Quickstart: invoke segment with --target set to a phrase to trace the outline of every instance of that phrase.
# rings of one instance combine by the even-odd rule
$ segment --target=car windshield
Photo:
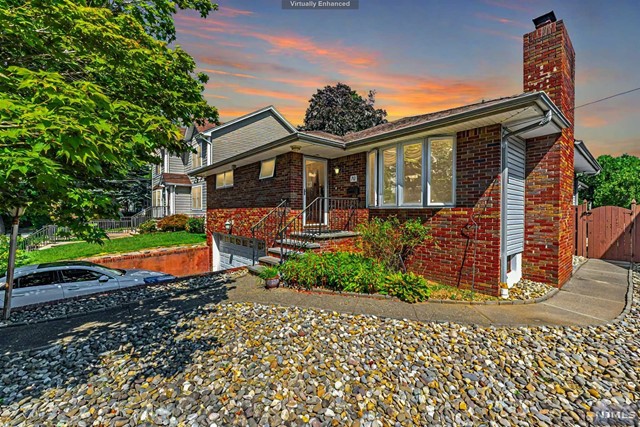
[[[125,274],[125,270],[109,268],[101,265],[90,262],[84,261],[57,261],[59,262],[44,263],[38,265],[37,269],[49,268],[74,267],[88,267],[97,269],[109,275],[122,276]]]
[[[95,265],[96,269],[98,269],[102,271],[106,274],[110,274],[118,276],[122,276],[126,273],[125,270],[119,269],[115,269],[102,266],[98,265]]]

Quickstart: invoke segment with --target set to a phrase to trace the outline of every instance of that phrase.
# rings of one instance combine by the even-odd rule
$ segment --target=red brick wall
[[[227,188],[215,189],[215,175],[206,178],[207,186],[207,208],[221,209],[236,208],[266,208],[278,206],[282,198],[289,198],[291,208],[300,209],[302,205],[302,154],[291,152],[283,155],[277,156],[274,177],[259,180],[260,162],[236,168],[234,172],[234,186]]]
[[[570,127],[555,136],[527,140],[527,166],[525,212],[525,251],[523,255],[523,276],[528,279],[562,286],[572,274],[572,259],[575,227],[572,203],[574,173],[574,130],[573,126],[575,99],[575,54],[564,23],[560,21],[543,26],[524,36],[524,91],[542,90],[546,92],[571,123]]]
[[[500,203],[501,197],[500,174],[501,168],[500,125],[486,127],[457,133],[456,194],[457,203],[455,208],[401,209],[370,209],[371,217],[387,217],[395,214],[399,219],[421,218],[430,226],[435,240],[420,246],[408,264],[409,269],[432,280],[451,285],[470,289],[474,278],[473,272],[475,259],[475,289],[490,294],[498,294],[500,277]],[[478,231],[476,253],[474,259],[474,245],[475,235],[471,220],[472,214],[479,226]]]
[[[357,187],[359,190],[358,198],[360,202],[360,206],[364,207],[364,203],[366,195],[366,153],[364,152],[335,159],[329,160],[329,195],[332,197],[356,197],[348,193],[349,187]],[[350,177],[354,175],[357,176],[357,183],[350,183]],[[335,167],[338,167],[340,170],[339,174],[335,174]]]
[[[209,246],[199,246],[197,247],[189,247],[169,248],[150,250],[143,253],[137,253],[114,255],[90,258],[86,259],[86,261],[94,262],[112,268],[137,269],[151,270],[163,272],[177,276],[185,276],[209,272],[211,271],[211,259]]]

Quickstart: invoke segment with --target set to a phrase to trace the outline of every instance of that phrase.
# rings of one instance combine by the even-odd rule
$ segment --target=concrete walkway
[[[363,314],[421,321],[452,322],[485,326],[556,325],[589,325],[605,323],[617,317],[624,309],[628,287],[628,268],[599,260],[589,260],[555,296],[540,304],[516,305],[479,305],[430,303],[410,304],[399,301],[301,292],[288,289],[267,290],[260,286],[257,278],[249,275],[240,278],[230,284],[198,290],[187,294],[74,318],[45,323],[0,329],[0,353],[9,353],[82,339],[100,332],[124,328],[128,325],[151,320],[159,316],[180,316],[184,312],[212,303],[247,302],[314,308],[357,314]]]
[[[555,296],[541,303],[522,305],[481,305],[424,303],[408,304],[399,301],[326,294],[308,293],[285,289],[265,290],[257,285],[257,280],[246,276],[239,281],[237,289],[230,296],[230,300],[314,308],[357,314],[364,314],[421,321],[451,322],[489,326],[554,325],[589,325],[605,323],[617,317],[624,309],[628,287],[628,266],[615,264],[599,260],[589,260]]]

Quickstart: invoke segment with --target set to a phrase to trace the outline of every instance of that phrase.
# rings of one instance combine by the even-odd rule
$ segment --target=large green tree
[[[603,170],[597,176],[583,176],[579,177],[580,181],[586,184],[589,188],[580,192],[580,200],[585,200],[592,201],[594,207],[611,205],[629,208],[630,204],[634,199],[640,203],[640,158],[628,154],[624,154],[618,157],[613,157],[609,155],[602,155],[597,159]]]
[[[351,132],[357,132],[386,122],[387,114],[385,110],[375,108],[375,91],[369,91],[366,99],[361,96],[347,85],[339,82],[336,86],[326,86],[322,89],[318,89],[309,102],[309,106],[305,114],[304,125],[299,127],[300,130],[317,131],[322,131],[341,136]]]
[[[204,0],[101,0],[0,0],[0,212],[13,206],[29,204],[29,212],[50,214],[58,223],[71,226],[74,231],[88,239],[99,238],[86,223],[97,215],[113,215],[118,209],[110,194],[113,181],[126,179],[130,172],[157,160],[155,153],[162,148],[178,154],[186,149],[178,128],[194,122],[217,121],[217,110],[207,104],[202,95],[207,76],[195,73],[195,61],[180,47],[170,48],[167,43],[175,38],[173,15],[177,8],[194,8],[204,17],[218,6]]]

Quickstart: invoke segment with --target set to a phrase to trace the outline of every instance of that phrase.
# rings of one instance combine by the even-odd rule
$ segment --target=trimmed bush
[[[410,272],[411,273],[395,273],[390,275],[385,278],[384,283],[380,290],[381,293],[396,297],[403,301],[411,303],[421,302],[426,300],[430,297],[431,290],[429,287],[429,282],[423,277]]]
[[[198,234],[204,233],[205,223],[203,218],[195,217],[197,218],[189,218],[186,223],[185,229],[190,233],[200,233]]]
[[[142,234],[152,233],[158,231],[157,225],[157,221],[155,220],[149,220],[140,224],[138,228],[138,232]]]
[[[184,231],[186,227],[187,222],[190,218],[186,215],[182,214],[176,214],[174,215],[168,216],[159,220],[157,224],[157,228],[164,232],[171,231]]]
[[[335,290],[360,293],[377,293],[387,273],[383,265],[361,255],[347,252],[328,252],[319,254],[310,252],[298,257],[289,259],[281,268],[282,279],[290,285],[304,288],[321,287]]]

